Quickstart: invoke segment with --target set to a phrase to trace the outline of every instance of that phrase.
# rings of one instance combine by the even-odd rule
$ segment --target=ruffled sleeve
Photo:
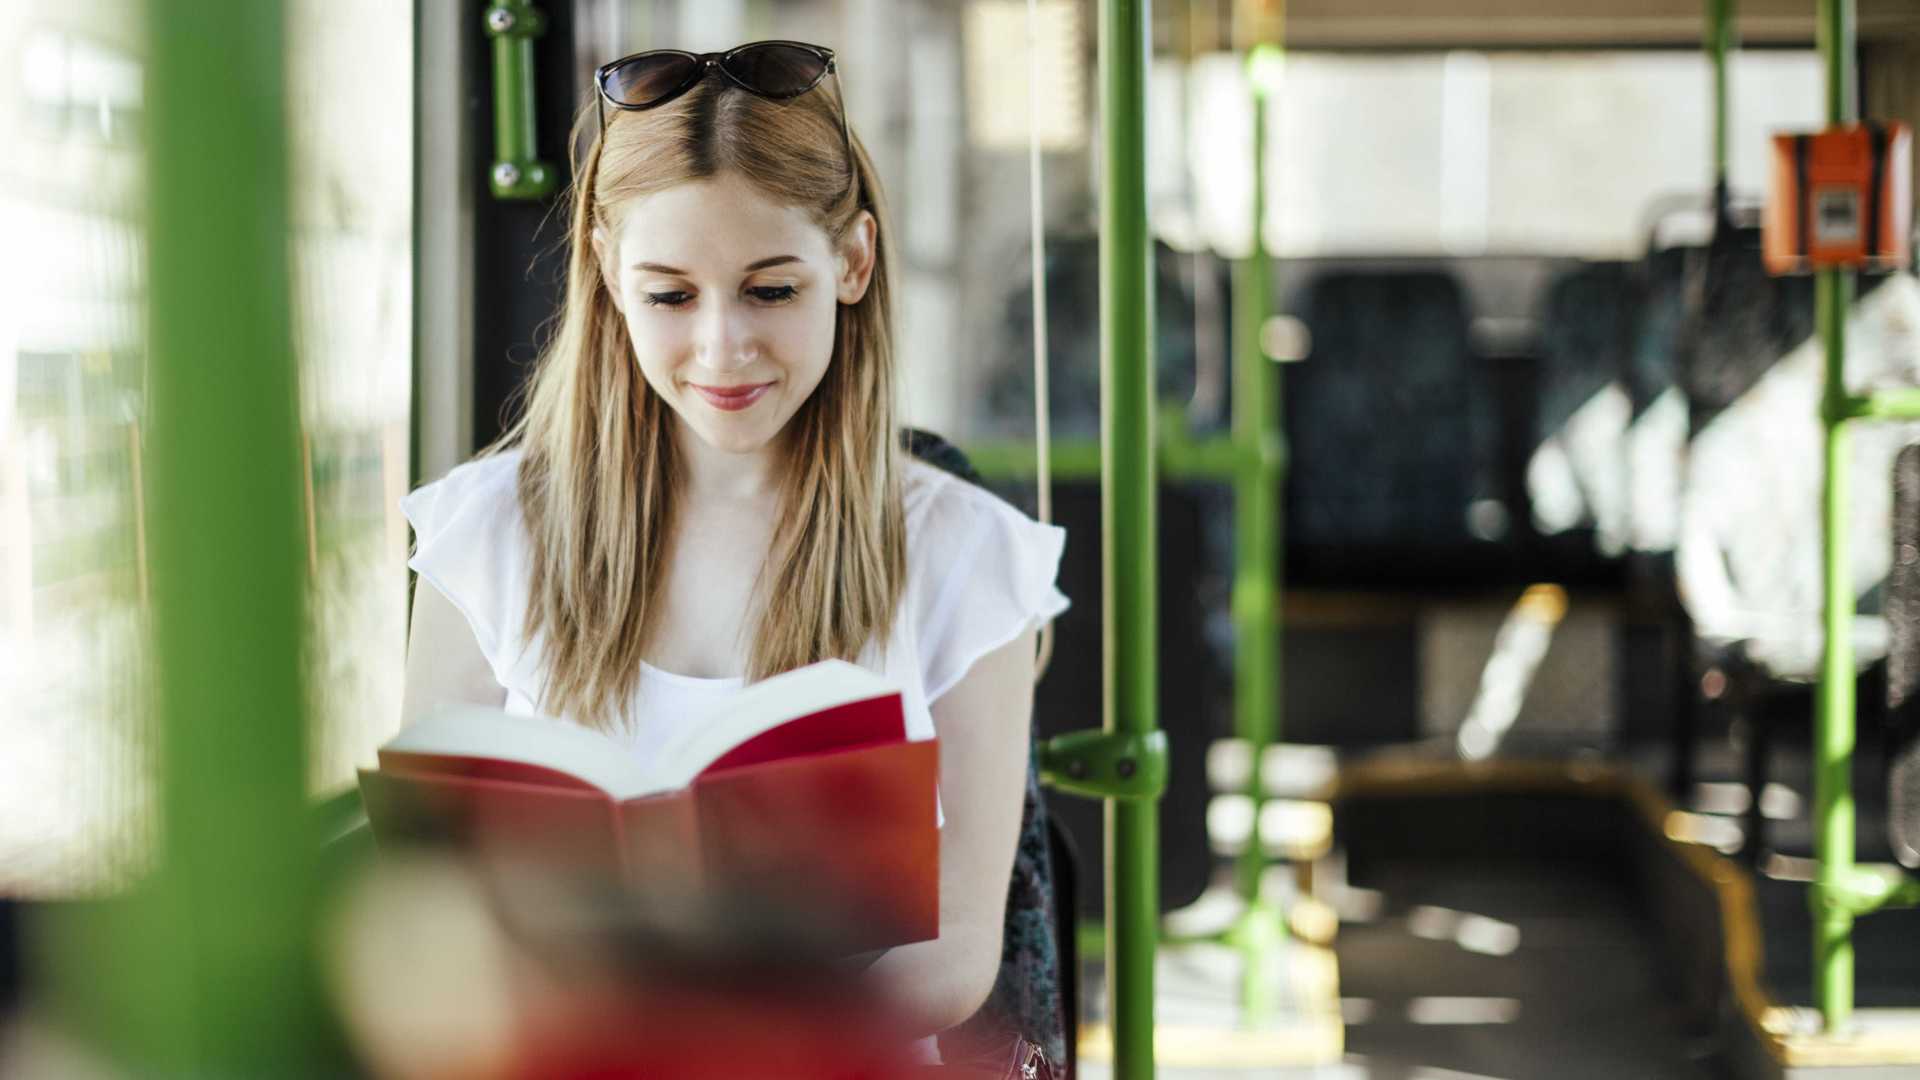
[[[927,703],[931,704],[958,683],[980,658],[1065,611],[1070,601],[1055,585],[1067,533],[1060,527],[1038,523],[985,489],[918,465],[907,506],[909,539],[909,589]]]
[[[523,651],[520,646],[528,585],[528,542],[517,494],[518,452],[508,452],[461,464],[439,480],[420,487],[402,498],[399,505],[415,531],[416,545],[408,566],[442,593],[466,619],[484,656],[501,686],[510,687],[513,670]]]

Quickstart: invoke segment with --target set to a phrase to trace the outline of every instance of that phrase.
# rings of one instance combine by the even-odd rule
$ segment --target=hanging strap
[[[1882,203],[1884,198],[1885,169],[1888,150],[1887,131],[1882,123],[1870,121],[1867,125],[1871,150],[1871,171],[1865,219],[1866,224],[1865,253],[1870,260],[1878,258],[1881,254]]]
[[[1797,250],[1800,260],[1804,263],[1810,262],[1812,257],[1811,240],[1811,220],[1813,209],[1813,194],[1809,188],[1808,177],[1809,171],[1810,135],[1794,135],[1794,157],[1797,228]]]
[[[1030,237],[1033,310],[1033,369],[1037,470],[1036,479],[1038,519],[1043,523],[1052,523],[1047,295],[1045,262],[1043,176],[1038,126],[1040,117],[1039,88],[1041,69],[1038,0],[1027,0],[1028,56],[1028,146],[1030,193]],[[1053,655],[1054,623],[1049,620],[1040,631],[1034,680],[1043,676]]]

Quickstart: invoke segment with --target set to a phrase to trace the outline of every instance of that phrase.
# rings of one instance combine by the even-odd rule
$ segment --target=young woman
[[[444,702],[471,702],[557,716],[614,733],[644,756],[749,681],[833,656],[881,670],[902,687],[910,736],[941,740],[941,932],[938,939],[889,951],[870,970],[924,1033],[948,1028],[975,1014],[993,987],[1024,795],[1037,628],[1067,606],[1054,584],[1065,533],[1033,522],[993,495],[903,455],[896,423],[886,219],[875,171],[824,79],[834,68],[826,49],[765,42],[716,55],[652,52],[607,65],[600,73],[602,128],[575,177],[565,311],[534,375],[524,415],[495,447],[403,500],[418,540],[411,567],[418,572],[404,699],[409,718]]]

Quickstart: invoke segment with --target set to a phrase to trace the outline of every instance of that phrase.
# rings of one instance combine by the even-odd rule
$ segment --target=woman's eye
[[[671,292],[648,293],[644,295],[645,302],[651,306],[678,307],[684,305],[690,298],[690,294],[684,291],[669,291]]]
[[[747,292],[756,299],[766,303],[774,304],[787,302],[797,296],[797,287],[790,285],[766,286],[750,288]]]

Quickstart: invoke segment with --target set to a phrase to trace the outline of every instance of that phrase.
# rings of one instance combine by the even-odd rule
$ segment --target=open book
[[[815,909],[839,943],[865,950],[932,938],[938,934],[937,743],[908,740],[899,691],[877,675],[843,661],[824,661],[752,684],[645,761],[610,736],[568,722],[477,707],[449,707],[406,727],[379,750],[379,769],[360,771],[360,786],[377,842],[385,849],[413,843],[451,844],[489,858],[514,860],[531,871],[617,879],[633,890],[662,896],[701,893],[722,901]]]

